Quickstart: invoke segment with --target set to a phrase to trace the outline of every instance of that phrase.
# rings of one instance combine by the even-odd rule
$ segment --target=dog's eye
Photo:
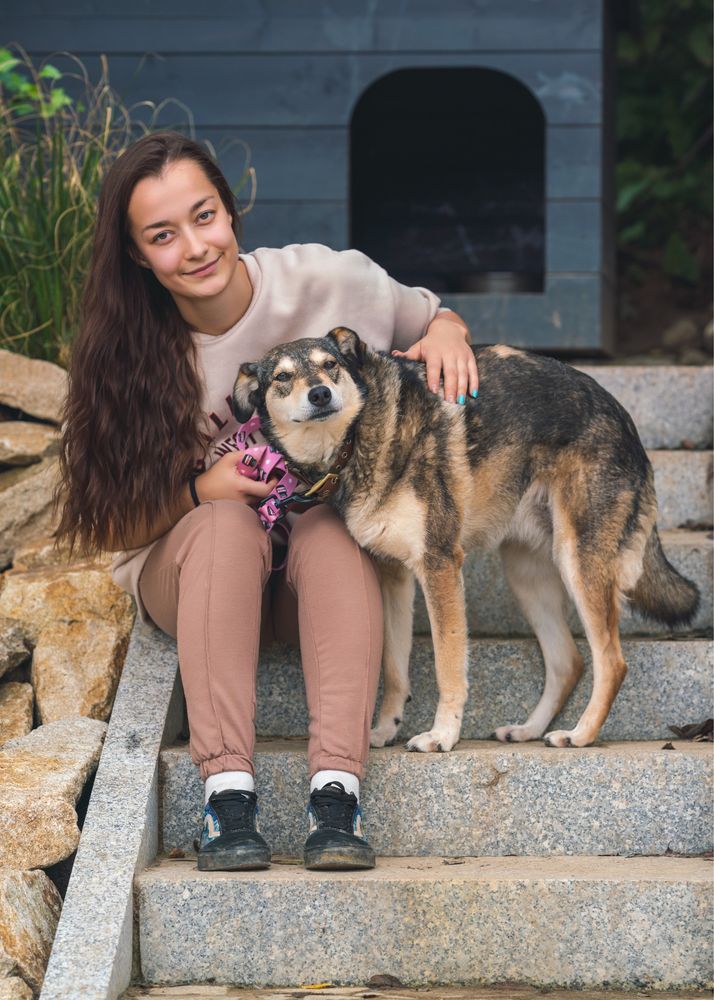
[[[328,360],[324,362],[323,366],[324,368],[329,370],[334,368],[337,367],[337,362],[334,360]]]
[[[275,381],[279,381],[284,382],[288,381],[292,377],[290,372],[284,371],[275,376]]]

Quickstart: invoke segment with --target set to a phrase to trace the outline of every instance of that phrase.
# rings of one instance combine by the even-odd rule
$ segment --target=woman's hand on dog
[[[478,390],[478,370],[472,349],[465,336],[464,327],[446,318],[437,318],[429,325],[426,335],[405,352],[393,350],[391,355],[426,363],[427,384],[433,393],[438,393],[442,374],[444,383],[444,399],[449,402],[457,402],[464,405],[467,394],[476,397]]]
[[[208,470],[196,478],[196,490],[201,501],[224,499],[234,499],[253,506],[270,493],[274,485],[271,481],[265,482],[253,480],[240,473],[238,466],[243,452],[233,451],[222,456]]]

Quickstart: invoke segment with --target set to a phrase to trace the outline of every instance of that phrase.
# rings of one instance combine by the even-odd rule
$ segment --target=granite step
[[[714,693],[714,681],[711,668],[714,645],[707,639],[656,640],[650,639],[625,639],[622,645],[628,671],[598,738],[606,740],[649,740],[674,738],[669,725],[681,726],[710,717]],[[540,652],[535,639],[510,639],[478,639],[470,641],[470,693],[465,707],[462,733],[463,739],[486,739],[501,725],[523,723],[541,698],[545,674]],[[258,672],[256,730],[263,737],[306,737],[308,717],[299,651],[291,646],[274,646],[262,655]],[[429,637],[416,637],[413,644],[410,670],[412,701],[407,703],[399,738],[404,740],[431,727],[437,702],[432,643]],[[561,712],[553,719],[550,729],[573,729],[588,703],[592,688],[592,670],[588,644],[582,639],[575,642],[585,659],[585,672]]]
[[[469,553],[463,567],[467,599],[467,614],[470,634],[486,636],[528,636],[533,632],[521,613],[505,579],[497,551]],[[714,538],[711,531],[661,531],[662,545],[668,559],[678,571],[698,585],[701,593],[700,609],[690,627],[679,630],[679,635],[712,628],[713,620],[712,593],[712,557],[714,553]],[[621,635],[668,635],[672,631],[666,626],[646,621],[627,608],[623,610],[620,626]],[[415,633],[429,634],[429,624],[423,597],[418,587],[415,609]],[[583,630],[575,611],[572,607],[567,619],[574,634],[582,636]]]
[[[713,425],[713,370],[710,366],[632,365],[574,365],[595,379],[623,405],[633,419],[645,449],[711,448]]]
[[[548,858],[498,857],[461,858],[425,857],[379,858],[374,871],[311,873],[299,866],[275,864],[265,872],[199,873],[192,860],[174,861],[163,858],[134,879],[142,980],[150,985],[204,982],[254,986],[328,982],[354,985],[386,971],[408,986],[436,984],[470,985],[514,981],[546,987],[673,988],[711,986],[711,859],[671,857],[616,858],[577,855]]]
[[[493,741],[463,741],[449,754],[406,753],[401,746],[372,750],[360,793],[368,839],[379,856],[424,855],[492,856],[617,855],[697,855],[714,849],[712,833],[712,779],[714,775],[714,748],[711,743],[676,740],[667,751],[661,742],[614,742],[587,748],[556,749],[535,742],[515,746]],[[300,857],[307,832],[306,808],[309,785],[306,742],[275,741],[256,744],[255,764],[260,810],[260,828],[274,853]],[[203,806],[203,784],[184,744],[162,751],[160,768],[163,851],[194,852],[193,840],[200,835]]]
[[[648,454],[654,470],[656,492],[658,500],[658,529],[663,531],[696,525],[712,526],[713,513],[712,484],[713,472],[712,451],[650,451]]]

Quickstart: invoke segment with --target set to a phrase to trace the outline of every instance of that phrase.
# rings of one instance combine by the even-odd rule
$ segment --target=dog
[[[550,747],[585,747],[595,742],[626,674],[618,628],[621,606],[626,600],[642,615],[673,627],[691,622],[699,604],[699,589],[671,566],[663,553],[656,525],[657,506],[652,468],[630,415],[606,390],[584,373],[554,359],[502,345],[473,348],[479,372],[479,394],[462,405],[449,403],[426,387],[425,365],[371,350],[353,330],[339,326],[322,338],[306,338],[276,347],[257,363],[241,364],[232,393],[233,409],[240,422],[257,410],[266,439],[305,482],[322,482],[327,473],[335,488],[329,499],[358,543],[373,556],[379,572],[384,611],[383,700],[370,745],[382,746],[394,743],[408,696],[415,577],[423,589],[432,632],[439,699],[432,729],[407,740],[408,751],[450,751],[459,740],[468,687],[466,609],[462,567],[466,551],[499,548],[507,581],[539,642],[546,668],[542,698],[524,723],[504,725],[494,731],[499,741],[518,742],[542,738]],[[566,598],[574,602],[592,653],[593,687],[590,700],[574,729],[545,732],[583,674],[583,663],[566,623]]]

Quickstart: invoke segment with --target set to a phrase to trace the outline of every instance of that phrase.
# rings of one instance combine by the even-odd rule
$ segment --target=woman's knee
[[[333,509],[323,503],[302,513],[296,520],[291,529],[290,540],[290,548],[296,553],[302,548],[311,546],[318,539],[320,546],[352,549],[358,545],[349,533],[344,523]]]
[[[300,571],[307,567],[311,577],[323,567],[338,568],[343,581],[352,573],[363,579],[370,588],[379,588],[376,570],[369,554],[361,548],[348,531],[344,523],[334,509],[326,505],[320,505],[301,514],[291,531],[288,553],[287,574],[291,586],[295,589]]]
[[[216,550],[247,556],[257,556],[270,564],[270,542],[255,509],[240,501],[225,499],[204,501],[186,516],[189,521],[191,542],[205,547],[206,540],[212,537],[215,543]]]

